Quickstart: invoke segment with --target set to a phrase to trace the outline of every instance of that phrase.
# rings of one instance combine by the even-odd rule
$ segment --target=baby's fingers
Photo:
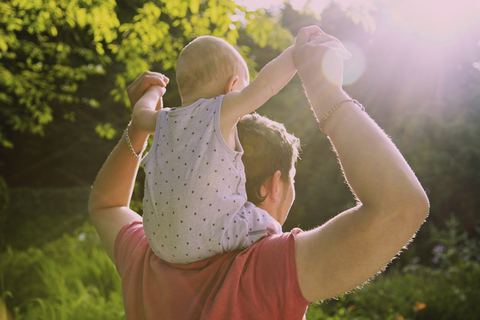
[[[162,97],[165,92],[165,88],[162,89],[164,89],[163,92],[157,102],[157,104],[155,110],[157,111],[162,109],[163,107],[163,99]]]

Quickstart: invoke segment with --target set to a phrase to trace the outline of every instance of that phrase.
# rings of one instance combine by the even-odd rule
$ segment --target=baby
[[[281,232],[281,225],[266,212],[246,200],[244,165],[241,160],[243,149],[238,139],[236,125],[241,117],[256,110],[286,85],[296,72],[292,56],[293,45],[263,68],[250,84],[248,68],[240,54],[224,40],[210,36],[203,36],[195,39],[184,48],[178,57],[176,78],[182,103],[181,107],[156,110],[166,89],[157,85],[148,89],[134,107],[132,123],[141,130],[155,135],[151,149],[142,161],[146,175],[143,220],[146,235],[153,252],[164,260],[173,263],[185,264],[205,259],[217,254],[247,247],[265,236]]]

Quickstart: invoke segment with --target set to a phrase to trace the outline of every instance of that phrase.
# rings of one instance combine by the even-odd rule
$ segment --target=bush
[[[91,224],[86,223],[72,235],[66,235],[39,248],[30,248],[24,251],[17,251],[10,248],[0,255],[0,263],[1,297],[12,312],[16,320],[41,319],[81,320],[92,319],[124,319],[124,312],[121,291],[121,281],[112,263],[102,247],[98,235]]]
[[[58,238],[65,232],[72,232],[88,220],[87,205],[90,189],[85,187],[77,187],[75,188],[47,188],[43,189],[27,188],[13,188],[5,189],[9,200],[3,211],[0,206],[0,220],[1,224],[4,228],[4,241],[0,241],[0,251],[5,251],[8,245],[15,249],[22,250],[26,250],[31,246],[39,247]],[[0,182],[0,192],[2,190]]]
[[[447,222],[447,230],[440,230],[431,226],[430,234],[433,257],[431,265],[419,265],[419,259],[414,259],[401,270],[395,269],[380,275],[361,289],[335,299],[330,300],[318,305],[311,306],[307,314],[307,319],[356,320],[368,319],[373,320],[405,320],[409,319],[424,320],[442,320],[477,319],[480,312],[480,290],[480,241],[476,238],[469,238],[457,218],[453,217]]]

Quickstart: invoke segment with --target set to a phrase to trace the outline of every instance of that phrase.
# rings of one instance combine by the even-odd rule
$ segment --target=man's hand
[[[169,79],[164,75],[156,72],[146,71],[141,75],[131,84],[127,88],[127,90],[132,108],[134,107],[137,102],[147,89],[155,85],[165,88],[168,83],[169,83]]]
[[[301,29],[296,37],[293,58],[305,89],[308,98],[312,106],[324,106],[325,110],[315,110],[318,117],[338,102],[349,98],[342,90],[343,74],[343,60],[348,58],[352,55],[345,48],[338,39],[325,33],[317,26],[310,26]]]
[[[309,39],[308,44],[313,45],[313,44],[318,45],[325,46],[332,50],[337,55],[344,60],[348,60],[353,56],[338,39],[322,32],[317,32],[311,35]]]

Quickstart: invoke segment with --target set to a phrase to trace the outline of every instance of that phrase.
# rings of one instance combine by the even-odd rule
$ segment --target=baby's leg
[[[206,259],[217,254],[246,248],[262,238],[273,234],[282,232],[280,224],[275,220],[265,211],[257,207],[250,202],[246,202],[244,206],[230,219],[228,215],[217,217],[202,224],[189,224],[185,228],[185,223],[181,223],[183,220],[174,219],[170,221],[165,220],[161,223],[151,225],[149,224],[145,225],[145,230],[150,244],[155,253],[164,260],[173,263],[182,264],[186,264]],[[173,234],[169,230],[176,230]],[[209,219],[203,218],[204,221]]]
[[[194,262],[203,260],[222,252],[222,249],[219,235],[214,238],[211,233],[195,224],[193,224],[186,228],[183,228],[184,223],[172,225],[172,229],[176,229],[173,235],[158,227],[155,231],[151,232],[154,235],[149,237],[147,231],[148,242],[157,256],[168,262],[178,264],[188,264]]]
[[[224,252],[232,251],[238,249],[243,249],[251,245],[257,241],[267,236],[278,233],[282,233],[281,225],[264,210],[257,207],[249,202],[245,204],[226,228],[221,240],[223,253]]]

